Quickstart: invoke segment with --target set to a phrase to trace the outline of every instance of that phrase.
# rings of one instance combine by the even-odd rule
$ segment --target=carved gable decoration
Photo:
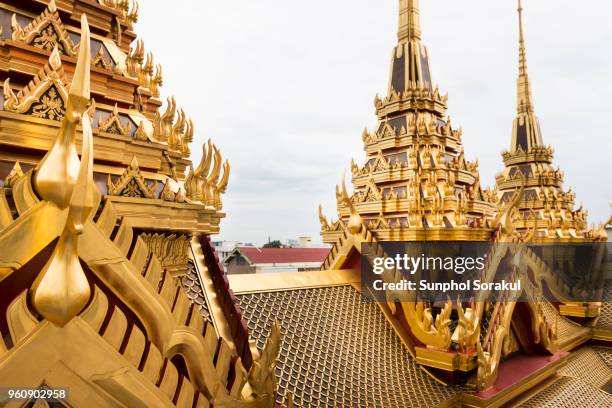
[[[384,156],[381,150],[379,150],[376,158],[372,165],[372,171],[376,172],[381,171],[388,170],[390,166],[388,161]]]
[[[92,57],[92,61],[91,62],[92,66],[108,70],[111,70],[113,67],[112,62],[107,59],[104,50],[105,52],[105,46],[101,43],[98,52]]]
[[[116,183],[111,183],[110,174],[107,183],[108,195],[130,197],[155,199],[156,182],[152,187],[149,187],[146,181],[140,172],[136,157],[134,157],[131,163],[121,176]]]
[[[54,1],[51,0],[47,8],[37,17],[25,27],[21,27],[18,22],[15,14],[13,14],[11,25],[12,25],[12,40],[21,41],[25,43],[44,50],[51,51],[56,48],[62,53],[69,56],[76,56],[75,46],[68,34],[62,23]]]
[[[376,202],[382,200],[382,195],[379,189],[372,178],[371,178],[362,194],[362,202]]]
[[[4,110],[11,112],[31,115],[41,118],[53,120],[61,120],[65,114],[68,97],[68,90],[67,81],[63,70],[59,53],[55,48],[50,57],[48,62],[34,78],[20,91],[15,95],[10,86],[10,80],[8,77],[4,84]]]
[[[387,138],[393,138],[396,136],[396,132],[394,128],[387,122],[385,122],[384,126],[381,132],[381,137],[386,139]]]
[[[115,105],[110,115],[107,119],[100,119],[98,125],[99,130],[105,132],[118,135],[126,136],[130,136],[131,127],[131,123],[128,122],[125,126],[121,121],[118,111],[117,105]]]

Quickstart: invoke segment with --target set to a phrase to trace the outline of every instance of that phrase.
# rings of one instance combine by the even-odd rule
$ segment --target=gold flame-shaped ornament
[[[32,302],[37,312],[46,319],[62,327],[78,314],[87,303],[90,296],[90,286],[79,261],[77,249],[77,241],[78,237],[66,229],[61,236],[55,249],[50,259],[33,285]]]
[[[82,13],[81,20],[81,43],[79,47],[79,54],[68,98],[66,112],[61,124],[58,136],[54,144],[38,165],[34,178],[34,187],[42,199],[54,203],[61,208],[68,207],[79,172],[79,160],[75,143],[77,127],[82,115],[86,110],[90,101],[90,70],[89,63],[91,59],[90,36],[86,15]],[[52,55],[56,54],[55,50]]]
[[[78,314],[87,304],[91,293],[89,283],[80,262],[78,254],[78,240],[86,222],[100,198],[100,194],[93,182],[93,138],[90,118],[86,108],[89,102],[89,70],[90,52],[89,29],[86,16],[82,13],[81,22],[81,41],[80,52],[71,88],[67,112],[54,145],[38,167],[35,182],[37,190],[43,199],[53,203],[62,208],[68,207],[68,218],[58,242],[50,258],[33,284],[31,295],[31,302],[36,311],[47,320],[59,326],[64,326]],[[75,145],[76,128],[80,120],[83,129],[82,162],[78,158]]]

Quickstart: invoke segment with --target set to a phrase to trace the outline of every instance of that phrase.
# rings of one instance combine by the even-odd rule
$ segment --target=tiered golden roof
[[[543,147],[528,80],[521,21],[519,103],[512,150],[504,155],[508,169],[498,181],[501,197],[480,187],[477,164],[465,161],[459,128],[455,130],[446,116],[447,100],[432,84],[426,47],[422,44],[418,0],[400,0],[399,28],[387,98],[375,100],[379,128],[363,135],[367,159],[363,167],[352,164],[353,195],[343,185],[337,189],[339,220],[331,223],[319,212],[324,239],[334,245],[320,272],[227,277],[210,241],[224,215],[221,197],[228,187],[230,167],[212,140],[203,145],[203,158],[197,166],[188,159],[195,125],[171,96],[163,110],[160,95],[163,71],[133,32],[139,5],[128,0],[52,0],[45,6],[39,1],[0,6],[0,20],[12,22],[0,36],[0,79],[5,81],[0,126],[0,384],[21,387],[71,387],[65,406],[273,407],[350,406],[497,406],[516,403],[536,407],[576,403],[576,393],[593,406],[611,405],[612,397],[600,388],[609,376],[610,348],[584,347],[567,355],[591,339],[611,342],[610,302],[595,321],[572,321],[560,315],[555,304],[539,301],[544,285],[562,302],[564,288],[548,265],[525,244],[536,238],[551,242],[603,239],[602,228],[587,233],[582,212],[573,210],[573,196],[562,191],[560,174],[551,170],[552,150]],[[381,242],[403,240],[489,241],[492,245],[482,279],[489,280],[501,265],[511,266],[511,279],[524,279],[523,304],[510,300],[431,303],[400,300],[388,290],[386,302],[370,302],[360,294],[359,255],[365,242],[378,254],[384,253]],[[535,361],[542,366],[518,378],[508,371],[522,371]],[[525,221],[524,212],[548,215],[537,223]],[[384,281],[394,281],[398,274],[384,274]]]
[[[493,194],[482,189],[478,172],[478,163],[466,161],[462,141],[462,130],[454,128],[446,114],[448,97],[440,94],[431,77],[428,51],[421,41],[421,33],[418,0],[401,0],[400,5],[398,44],[394,49],[391,62],[391,76],[387,95],[383,100],[376,96],[374,102],[378,119],[377,129],[371,132],[366,129],[362,136],[367,159],[363,167],[351,162],[354,193],[349,197],[343,182],[341,188],[336,188],[339,220],[331,224],[320,214],[324,241],[332,243],[338,237],[342,225],[347,225],[352,212],[358,214],[379,241],[396,241],[420,239],[435,240],[488,240],[491,232],[489,220],[494,210]]]
[[[274,366],[281,336],[276,323],[261,350],[251,349],[247,329],[210,240],[224,216],[221,197],[229,182],[229,167],[212,141],[203,146],[205,154],[201,164],[185,178],[195,126],[171,97],[165,114],[160,113],[161,66],[154,70],[151,52],[145,61],[143,42],[130,50],[138,6],[126,1],[99,1],[64,0],[57,5],[53,0],[44,8],[37,2],[22,2],[19,8],[0,4],[0,19],[11,22],[11,29],[0,37],[0,76],[4,81],[4,98],[0,114],[0,366],[0,384],[17,388],[68,387],[69,395],[57,406],[272,407],[275,396]],[[23,404],[47,405],[36,397]]]

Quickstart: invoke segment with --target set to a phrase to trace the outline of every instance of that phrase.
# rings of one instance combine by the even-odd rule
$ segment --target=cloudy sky
[[[224,200],[228,218],[222,222],[222,239],[263,243],[270,237],[283,240],[303,235],[319,238],[317,204],[322,203],[327,216],[335,215],[334,186],[349,169],[351,157],[363,162],[361,135],[364,127],[375,128],[373,97],[386,94],[391,51],[396,42],[397,0],[186,0],[176,1],[148,0],[143,3],[136,31],[164,68],[164,95],[175,95],[178,103],[195,121],[194,161],[198,163],[201,155],[198,146],[211,136],[232,164],[232,177]],[[612,127],[610,123],[612,84],[609,77],[612,70],[612,4],[607,0],[580,2],[573,0],[524,0],[528,59],[536,107],[546,142],[556,149],[555,163],[565,171],[566,186],[571,186],[590,213],[590,222],[600,222],[610,214],[608,202],[612,202]],[[508,147],[515,106],[515,81],[517,74],[517,27],[516,0],[420,0],[424,42],[430,50],[433,80],[449,95],[449,112],[455,125],[463,126],[466,157],[480,160],[480,171],[484,184],[492,186],[495,174],[502,169],[500,152]]]

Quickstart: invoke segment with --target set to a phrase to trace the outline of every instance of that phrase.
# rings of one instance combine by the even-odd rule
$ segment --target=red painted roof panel
[[[238,250],[254,264],[271,264],[294,263],[303,263],[318,262],[322,263],[330,252],[330,248],[266,248],[244,247],[239,247]]]

